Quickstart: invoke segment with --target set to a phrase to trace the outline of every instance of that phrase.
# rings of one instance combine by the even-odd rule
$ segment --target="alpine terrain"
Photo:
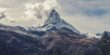
[[[85,34],[83,34],[71,25],[66,22],[62,19],[61,19],[59,14],[58,14],[56,10],[53,9],[50,14],[49,18],[45,21],[44,25],[40,27],[28,28],[24,28],[20,26],[8,26],[1,24],[0,27],[0,55],[110,55],[110,32],[106,31],[103,34],[102,32],[101,38],[96,38],[94,37],[90,38],[86,38],[89,37]]]

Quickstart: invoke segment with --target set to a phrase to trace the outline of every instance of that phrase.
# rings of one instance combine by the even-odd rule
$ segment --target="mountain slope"
[[[35,35],[35,34],[27,30],[24,30],[22,31],[22,28],[18,27],[13,27],[7,26],[0,26],[0,52],[1,54],[0,55],[4,55],[2,54],[9,55],[20,55],[18,54],[23,55],[86,55],[90,53],[94,54],[95,55],[100,55],[100,51],[101,51],[98,47],[94,46],[96,45],[96,42],[89,40],[84,39],[83,36],[76,33],[72,33],[66,29],[65,28],[57,29],[53,31],[54,30],[45,31],[45,34],[42,36],[38,36],[38,34]],[[26,33],[24,34],[20,32],[16,32],[17,30],[24,32]],[[13,31],[11,30],[7,30],[9,29],[13,29]],[[1,27],[3,28],[4,27],[4,29],[1,29]],[[6,50],[1,50],[4,49]],[[16,50],[16,54],[15,52]],[[2,52],[4,53],[1,53]]]

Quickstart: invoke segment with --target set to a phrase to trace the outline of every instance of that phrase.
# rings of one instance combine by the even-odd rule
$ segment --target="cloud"
[[[110,11],[106,9],[100,8],[91,8],[87,9],[87,8],[83,10],[80,10],[83,12],[81,13],[91,17],[97,17],[98,16],[99,17],[107,15],[110,13]]]
[[[69,15],[79,14],[83,14],[86,13],[84,14],[88,16],[89,13],[90,16],[103,16],[104,14],[107,15],[106,13],[108,13],[109,15],[110,12],[107,11],[110,11],[110,7],[109,4],[110,6],[110,1],[108,0],[104,1],[106,0],[64,0],[66,1],[61,0],[59,1],[61,5],[61,6],[65,13]],[[63,1],[63,2],[62,3],[62,1]],[[94,14],[95,15],[93,15],[93,14]]]
[[[110,0],[64,0],[66,1],[61,0],[59,1],[63,11],[61,14],[64,14],[62,16],[64,19],[65,20],[70,23],[80,31],[85,33],[88,32],[102,32],[106,30],[110,31],[109,26],[110,28],[110,21],[109,23],[110,17],[110,5],[109,7],[110,3]]]
[[[52,9],[54,9],[58,10],[59,6],[59,3],[58,5],[57,0],[48,0],[42,1],[44,0],[40,1],[42,0],[35,0],[31,1],[25,1],[25,4],[23,0],[23,2],[14,6],[13,8],[8,8],[8,15],[9,17],[5,19],[0,21],[0,23],[3,23],[9,25],[14,25],[27,26],[25,27],[29,26],[27,27],[32,26],[43,25],[44,21],[47,19],[50,14],[48,13],[50,13]],[[22,9],[18,8],[15,8],[15,6],[18,6],[16,7],[20,6],[21,8]],[[19,1],[14,2],[16,1],[14,1],[12,2],[18,3]],[[26,23],[30,22],[29,23],[29,24]],[[21,5],[22,3],[22,6],[19,5]]]
[[[44,18],[48,18],[49,14],[52,9],[57,9],[59,6],[56,0],[45,0],[44,2],[34,3],[36,4],[27,3],[26,6],[27,12],[26,10],[26,15],[30,18],[36,18],[40,19]]]
[[[4,8],[0,8],[0,19],[2,19],[6,17],[5,13],[6,11],[6,9]]]

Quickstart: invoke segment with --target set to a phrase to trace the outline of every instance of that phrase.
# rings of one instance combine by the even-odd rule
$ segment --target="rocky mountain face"
[[[36,28],[26,29],[22,27],[18,26],[10,26],[0,25],[0,55],[110,55],[109,51],[110,51],[109,43],[110,37],[109,32],[104,32],[103,36],[100,40],[96,38],[87,39],[85,36],[85,35],[80,34],[80,32],[78,31],[73,27],[69,24],[64,21],[65,20],[60,19],[59,15],[58,14],[55,10],[52,10],[51,14],[50,12],[50,16],[49,18],[42,27]]]

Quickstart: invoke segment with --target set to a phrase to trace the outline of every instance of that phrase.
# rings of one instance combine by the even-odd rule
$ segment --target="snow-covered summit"
[[[79,33],[81,33],[77,30],[71,25],[66,22],[62,19],[61,19],[59,14],[58,14],[56,10],[53,9],[50,14],[49,18],[45,21],[43,26],[42,27],[38,27],[37,30],[41,31],[45,31],[50,29],[54,27],[58,29],[63,28],[67,28],[73,31],[74,32]]]

